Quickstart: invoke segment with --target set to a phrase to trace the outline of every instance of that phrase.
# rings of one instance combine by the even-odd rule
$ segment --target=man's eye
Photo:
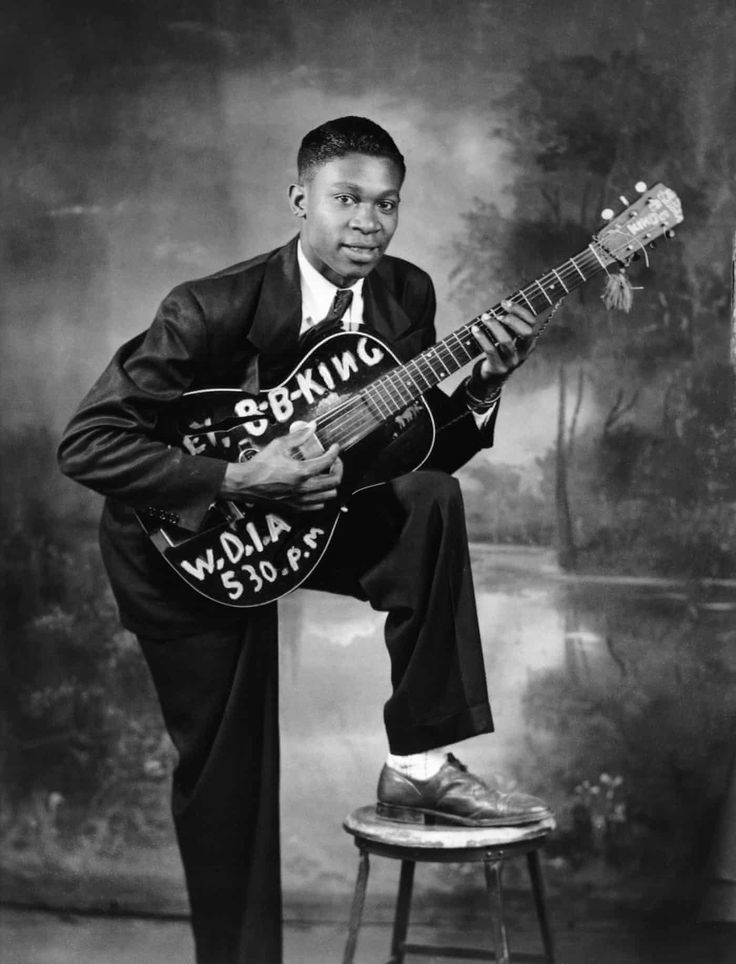
[[[354,202],[354,198],[349,195],[336,195],[336,200],[342,204],[346,205]]]
[[[392,201],[381,201],[378,206],[381,211],[385,213],[390,213],[394,211],[397,206],[396,202]]]

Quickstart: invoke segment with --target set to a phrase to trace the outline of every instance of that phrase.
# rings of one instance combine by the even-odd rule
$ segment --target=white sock
[[[389,753],[386,762],[392,768],[413,779],[420,780],[428,780],[437,773],[446,760],[447,752],[445,748],[437,748],[427,751],[409,755],[396,755]]]

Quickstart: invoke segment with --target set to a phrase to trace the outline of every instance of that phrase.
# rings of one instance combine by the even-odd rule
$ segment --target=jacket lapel
[[[256,364],[248,371],[247,389],[254,392],[264,385],[274,385],[290,371],[298,360],[300,352],[299,334],[302,317],[301,290],[297,254],[297,236],[275,253],[266,266],[261,292],[248,337],[257,354]],[[385,283],[380,266],[366,277],[363,289],[365,324],[390,344],[397,342],[411,326],[410,319]]]
[[[260,383],[273,384],[294,365],[297,357],[302,314],[301,289],[296,251],[298,238],[296,236],[267,262],[259,300],[247,338],[258,354],[258,371],[250,374],[250,380],[258,383],[254,388],[260,387]]]
[[[397,342],[411,326],[411,322],[407,314],[398,302],[381,276],[380,265],[365,280],[363,289],[364,305],[364,320],[367,326],[371,327],[377,334],[390,344]]]

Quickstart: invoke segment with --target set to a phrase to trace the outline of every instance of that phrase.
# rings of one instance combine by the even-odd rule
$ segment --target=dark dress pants
[[[239,629],[205,631],[175,640],[140,639],[156,685],[168,729],[180,755],[174,777],[173,812],[189,893],[198,964],[278,964],[281,960],[281,907],[279,837],[279,788],[276,606],[248,610]],[[330,546],[306,587],[366,598],[375,609],[387,612],[386,633],[393,691],[383,711],[392,752],[407,755],[492,730],[469,561],[463,505],[457,481],[441,472],[416,472],[360,494],[340,523]]]

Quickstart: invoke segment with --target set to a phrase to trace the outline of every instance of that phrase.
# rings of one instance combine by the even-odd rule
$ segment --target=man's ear
[[[292,212],[296,217],[305,218],[307,213],[306,192],[304,186],[297,184],[292,184],[289,188],[289,202]]]

